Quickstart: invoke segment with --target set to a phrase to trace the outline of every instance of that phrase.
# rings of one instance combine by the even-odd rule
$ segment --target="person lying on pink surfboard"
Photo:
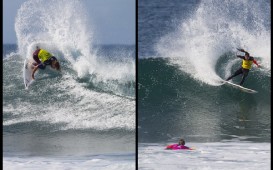
[[[167,146],[166,149],[171,150],[181,150],[182,149],[193,150],[193,148],[188,148],[190,147],[185,146],[185,140],[184,139],[180,139],[178,144],[172,144]]]

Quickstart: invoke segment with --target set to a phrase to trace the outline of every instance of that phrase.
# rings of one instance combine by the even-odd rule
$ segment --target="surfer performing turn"
[[[245,78],[246,78],[253,63],[257,65],[257,67],[260,67],[257,62],[254,58],[255,57],[250,56],[250,54],[246,51],[243,49],[236,49],[238,50],[245,53],[245,56],[241,56],[239,55],[236,56],[242,59],[243,59],[241,68],[240,68],[232,75],[225,80],[228,81],[234,77],[239,76],[237,75],[243,74],[242,80],[241,81],[239,85],[242,86],[245,80]]]
[[[60,65],[57,59],[51,54],[47,51],[43,49],[40,49],[37,45],[36,50],[33,54],[33,58],[36,63],[33,65],[35,65],[33,70],[32,73],[32,79],[34,79],[34,75],[38,68],[43,69],[47,68],[46,67],[46,65],[50,65],[53,69],[60,70]]]
[[[35,51],[33,54],[33,58],[26,58],[24,64],[24,69],[23,71],[25,88],[28,89],[28,88],[32,83],[34,79],[35,72],[39,69],[40,69],[44,70],[46,67],[46,65],[50,65],[53,69],[60,71],[60,65],[57,59],[52,54],[47,51],[43,49],[41,49],[37,46]]]

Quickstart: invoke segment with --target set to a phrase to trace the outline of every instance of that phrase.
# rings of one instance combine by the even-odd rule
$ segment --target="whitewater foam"
[[[270,143],[263,143],[237,142],[229,141],[227,142],[203,143],[188,143],[187,146],[195,148],[195,150],[164,150],[167,144],[163,145],[158,143],[143,143],[139,144],[139,148],[138,167],[141,169],[191,169],[212,170],[221,169],[225,170],[232,169],[237,170],[241,169],[248,170],[262,169],[269,170],[270,168]]]
[[[125,62],[121,62],[109,59],[105,59],[108,57],[98,55],[97,50],[94,46],[95,40],[94,26],[90,20],[88,20],[88,14],[82,1],[76,0],[67,1],[63,0],[51,0],[47,1],[37,0],[29,0],[22,5],[18,11],[15,24],[15,28],[18,42],[18,53],[24,58],[30,58],[37,45],[38,46],[49,51],[59,59],[61,60],[61,65],[63,60],[68,61],[73,69],[76,71],[79,78],[89,77],[92,81],[95,74],[97,82],[93,82],[93,85],[99,85],[104,84],[106,91],[111,91],[114,93],[118,89],[119,93],[117,93],[122,95],[123,87],[117,87],[117,84],[122,84],[134,81],[135,73],[135,64],[134,54],[130,52],[118,52],[119,57],[125,57],[130,58]]]
[[[244,48],[245,50],[250,52],[251,56],[256,56],[259,63],[263,66],[262,71],[267,74],[270,74],[271,67],[270,66],[270,37],[271,33],[270,28],[270,5],[268,1],[262,2],[250,1],[246,4],[244,0],[238,1],[219,1],[213,0],[211,1],[201,1],[196,11],[194,11],[192,16],[182,22],[174,32],[162,37],[156,46],[156,50],[161,57],[168,57],[172,63],[179,65],[181,70],[189,74],[197,80],[212,85],[221,85],[219,81],[221,78],[216,72],[215,68],[217,62],[222,55],[230,52],[235,53],[236,48]]]
[[[56,124],[60,123],[65,124],[59,128],[59,130],[76,129],[91,129],[100,130],[119,129],[123,129],[131,131],[135,129],[135,103],[133,99],[128,99],[104,93],[95,92],[85,88],[69,75],[63,75],[60,82],[56,82],[57,78],[50,86],[45,89],[32,89],[29,93],[38,103],[29,104],[29,99],[15,101],[17,105],[9,105],[4,102],[4,113],[10,114],[10,118],[6,119],[2,124],[5,126],[21,123],[34,122],[36,121],[41,122],[48,122],[48,124]],[[44,81],[40,81],[32,86],[43,86]],[[51,97],[50,93],[55,92],[55,95]],[[47,93],[47,101],[43,96]],[[8,89],[9,91],[13,89]]]
[[[97,170],[101,169],[118,170],[123,170],[135,169],[134,155],[130,154],[118,154],[114,155],[94,155],[78,157],[71,157],[71,156],[50,158],[44,157],[8,157],[3,158],[3,165],[4,169],[60,169],[80,169],[87,170],[91,168]]]

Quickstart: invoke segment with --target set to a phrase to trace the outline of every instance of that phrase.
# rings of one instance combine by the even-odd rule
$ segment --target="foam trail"
[[[160,56],[170,57],[172,62],[179,65],[182,70],[190,75],[197,80],[212,85],[220,85],[219,80],[221,79],[217,74],[215,70],[216,64],[220,57],[229,52],[235,53],[236,48],[243,48],[250,52],[251,56],[258,57],[258,62],[264,67],[262,71],[270,75],[271,68],[270,65],[270,37],[271,33],[270,26],[270,6],[269,1],[262,2],[252,1],[222,1],[211,0],[209,1],[201,1],[196,11],[193,12],[193,15],[184,22],[179,25],[176,31],[168,35],[164,36],[156,46],[156,50]]]

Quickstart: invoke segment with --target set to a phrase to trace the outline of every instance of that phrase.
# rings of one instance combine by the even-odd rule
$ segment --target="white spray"
[[[202,1],[199,5],[196,11],[193,11],[193,15],[180,25],[176,31],[162,38],[156,47],[157,52],[162,56],[169,57],[172,62],[179,65],[182,70],[190,75],[197,80],[212,85],[220,85],[219,80],[221,79],[215,70],[216,64],[219,58],[224,54],[228,52],[235,52],[236,48],[244,48],[245,50],[250,52],[251,56],[258,56],[259,62],[263,66],[264,72],[269,73],[271,69],[270,66],[270,37],[271,33],[270,28],[270,6],[269,2],[265,2],[237,0],[225,1],[210,0],[208,1]]]
[[[113,86],[116,87],[115,84],[109,85],[109,82],[119,81],[120,84],[134,81],[135,71],[134,59],[131,61],[120,63],[113,61],[105,61],[105,59],[98,59],[97,51],[94,47],[94,39],[93,26],[88,19],[90,18],[83,3],[79,0],[50,0],[46,1],[42,0],[30,0],[25,2],[18,11],[16,19],[15,28],[17,37],[19,53],[21,56],[31,58],[36,46],[46,49],[57,57],[67,61],[71,64],[71,68],[75,70],[80,78],[85,77],[92,77],[92,75],[96,75],[96,81],[94,84],[104,83],[110,86],[107,90],[114,91]],[[123,54],[127,56],[131,54]]]

